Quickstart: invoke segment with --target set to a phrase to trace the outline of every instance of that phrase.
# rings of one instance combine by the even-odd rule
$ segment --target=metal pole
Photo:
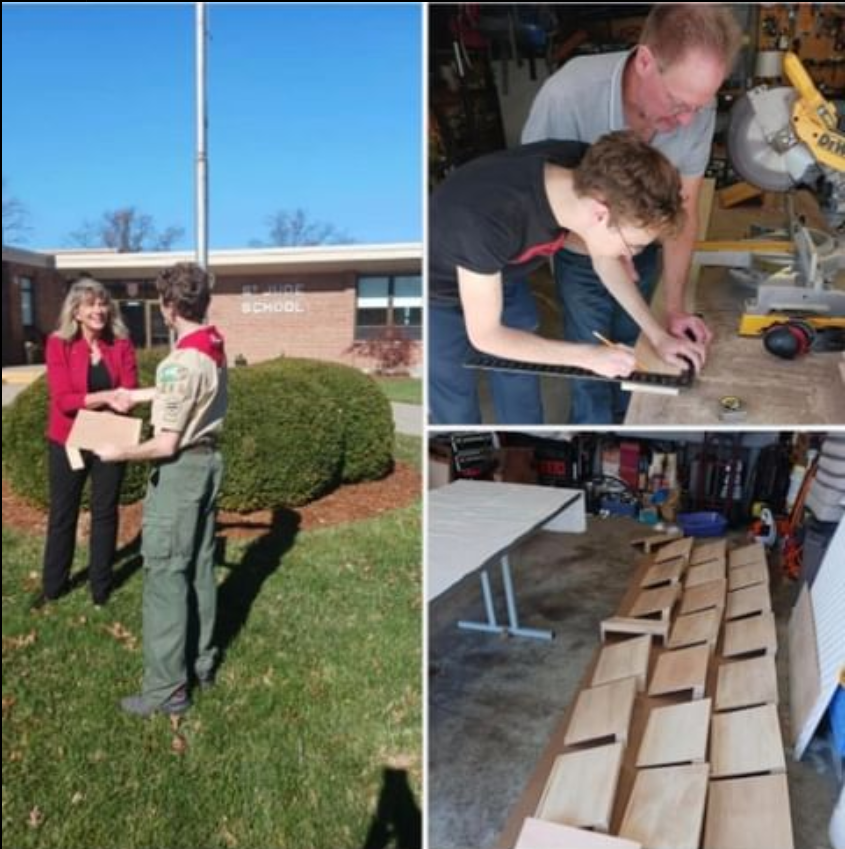
[[[196,263],[205,270],[208,266],[208,179],[206,89],[206,48],[207,36],[206,3],[199,1],[196,5],[196,122],[197,140],[196,163]]]

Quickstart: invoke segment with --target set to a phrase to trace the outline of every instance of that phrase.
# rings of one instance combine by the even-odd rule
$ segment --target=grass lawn
[[[422,405],[422,382],[419,378],[401,377],[375,377],[376,382],[390,401],[418,405]]]
[[[195,694],[195,706],[176,728],[161,715],[145,721],[124,716],[115,708],[119,697],[137,691],[141,677],[141,571],[137,550],[126,551],[116,567],[120,586],[106,609],[94,610],[83,587],[37,614],[27,606],[39,582],[42,539],[3,529],[3,840],[11,847],[185,847],[336,849],[418,845],[418,838],[402,830],[416,826],[421,788],[421,582],[420,509],[418,503],[365,522],[300,533],[281,516],[277,530],[251,542],[227,544],[219,575],[219,632],[225,654],[215,689]],[[400,442],[400,452],[419,455],[419,439]]]

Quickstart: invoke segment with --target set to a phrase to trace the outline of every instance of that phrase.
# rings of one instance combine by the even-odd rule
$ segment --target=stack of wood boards
[[[794,849],[780,722],[775,657],[778,648],[771,608],[768,565],[764,548],[758,542],[729,549],[725,540],[696,541],[686,538],[665,541],[636,562],[629,588],[614,616],[601,624],[597,650],[573,702],[557,726],[498,842],[499,849],[553,846],[668,849]]]

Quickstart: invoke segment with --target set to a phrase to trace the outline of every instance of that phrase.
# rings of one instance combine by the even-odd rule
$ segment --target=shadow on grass
[[[386,849],[390,846],[396,849],[419,849],[422,845],[422,822],[421,813],[408,782],[407,771],[387,767],[383,771],[383,779],[377,807],[368,831],[367,837],[362,849]]]
[[[132,576],[141,568],[143,561],[140,553],[141,547],[141,534],[137,533],[134,538],[116,550],[113,559],[112,586],[111,590],[112,594],[129,581]],[[69,591],[73,591],[87,584],[89,577],[89,570],[87,567],[82,570],[71,575],[68,587]]]

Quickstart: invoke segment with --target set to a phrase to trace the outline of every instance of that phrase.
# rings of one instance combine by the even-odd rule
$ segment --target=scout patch
[[[181,364],[164,364],[160,369],[158,375],[158,389],[164,393],[176,391],[178,387],[186,381],[189,376],[189,369]]]

